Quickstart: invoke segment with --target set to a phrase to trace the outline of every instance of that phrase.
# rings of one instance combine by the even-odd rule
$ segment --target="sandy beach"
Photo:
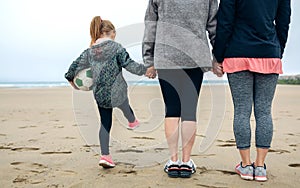
[[[216,188],[261,187],[284,188],[300,186],[300,86],[288,86],[278,85],[273,105],[274,133],[272,147],[266,161],[269,181],[263,183],[242,180],[234,171],[234,167],[240,160],[235,144],[232,128],[233,106],[228,86],[203,86],[199,102],[198,115],[198,126],[196,142],[193,149],[192,158],[197,165],[197,172],[189,179],[170,179],[163,171],[164,164],[168,158],[168,152],[164,132],[163,121],[164,111],[159,86],[130,86],[129,91],[130,102],[141,125],[136,131],[126,130],[126,122],[118,110],[114,111],[113,127],[111,135],[111,153],[117,165],[114,169],[105,170],[98,166],[99,154],[98,131],[98,115],[90,92],[75,92],[71,87],[29,89],[9,88],[0,88],[0,187],[70,187],[74,188],[89,187],[147,188],[162,187],[178,188],[185,187],[209,187]],[[255,159],[255,142],[252,138],[252,159]],[[254,136],[255,120],[251,117],[252,131]],[[214,141],[210,146],[210,140]]]

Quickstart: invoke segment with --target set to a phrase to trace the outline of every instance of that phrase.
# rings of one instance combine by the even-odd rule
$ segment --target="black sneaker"
[[[196,166],[192,159],[191,159],[187,162],[182,162],[180,166],[180,177],[185,178],[190,178],[192,174],[194,174],[196,171]]]
[[[180,165],[179,161],[174,162],[170,160],[169,159],[165,165],[164,170],[168,175],[168,176],[172,178],[176,178],[179,177]]]

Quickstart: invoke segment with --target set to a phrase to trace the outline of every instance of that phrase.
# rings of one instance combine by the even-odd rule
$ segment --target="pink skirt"
[[[261,73],[266,74],[270,74],[274,73],[279,74],[283,74],[282,67],[282,63],[280,58],[225,58],[223,62],[223,71],[227,73],[231,73],[243,71],[247,70],[253,72]]]

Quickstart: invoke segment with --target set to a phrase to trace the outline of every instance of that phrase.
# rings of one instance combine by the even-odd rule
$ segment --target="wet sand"
[[[74,92],[70,87],[30,89],[6,88],[0,89],[0,187],[146,187],[229,187],[279,187],[299,187],[300,181],[300,86],[286,86],[278,85],[273,105],[274,134],[272,146],[266,161],[269,181],[263,183],[242,180],[234,171],[234,167],[240,160],[235,145],[232,129],[233,107],[228,86],[204,86],[201,93],[198,111],[198,126],[196,142],[191,156],[197,165],[197,172],[189,179],[170,179],[163,171],[163,166],[168,158],[168,151],[164,135],[163,118],[163,106],[159,86],[137,86],[129,88],[130,102],[138,118],[141,122],[141,126],[134,131],[126,130],[127,123],[118,109],[114,111],[113,127],[111,135],[111,153],[117,165],[115,168],[106,170],[98,166],[99,154],[98,127],[98,114],[90,92]],[[255,120],[251,118],[253,136],[252,145],[255,146],[254,137]],[[255,156],[255,148],[252,146],[251,153],[253,161]],[[210,146],[210,140],[214,141]]]

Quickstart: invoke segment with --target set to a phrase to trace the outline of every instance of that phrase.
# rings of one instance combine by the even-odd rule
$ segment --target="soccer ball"
[[[83,91],[87,91],[92,90],[93,82],[92,74],[91,69],[91,68],[86,68],[88,69],[84,69],[78,72],[78,73],[74,78],[73,82],[79,89]]]

